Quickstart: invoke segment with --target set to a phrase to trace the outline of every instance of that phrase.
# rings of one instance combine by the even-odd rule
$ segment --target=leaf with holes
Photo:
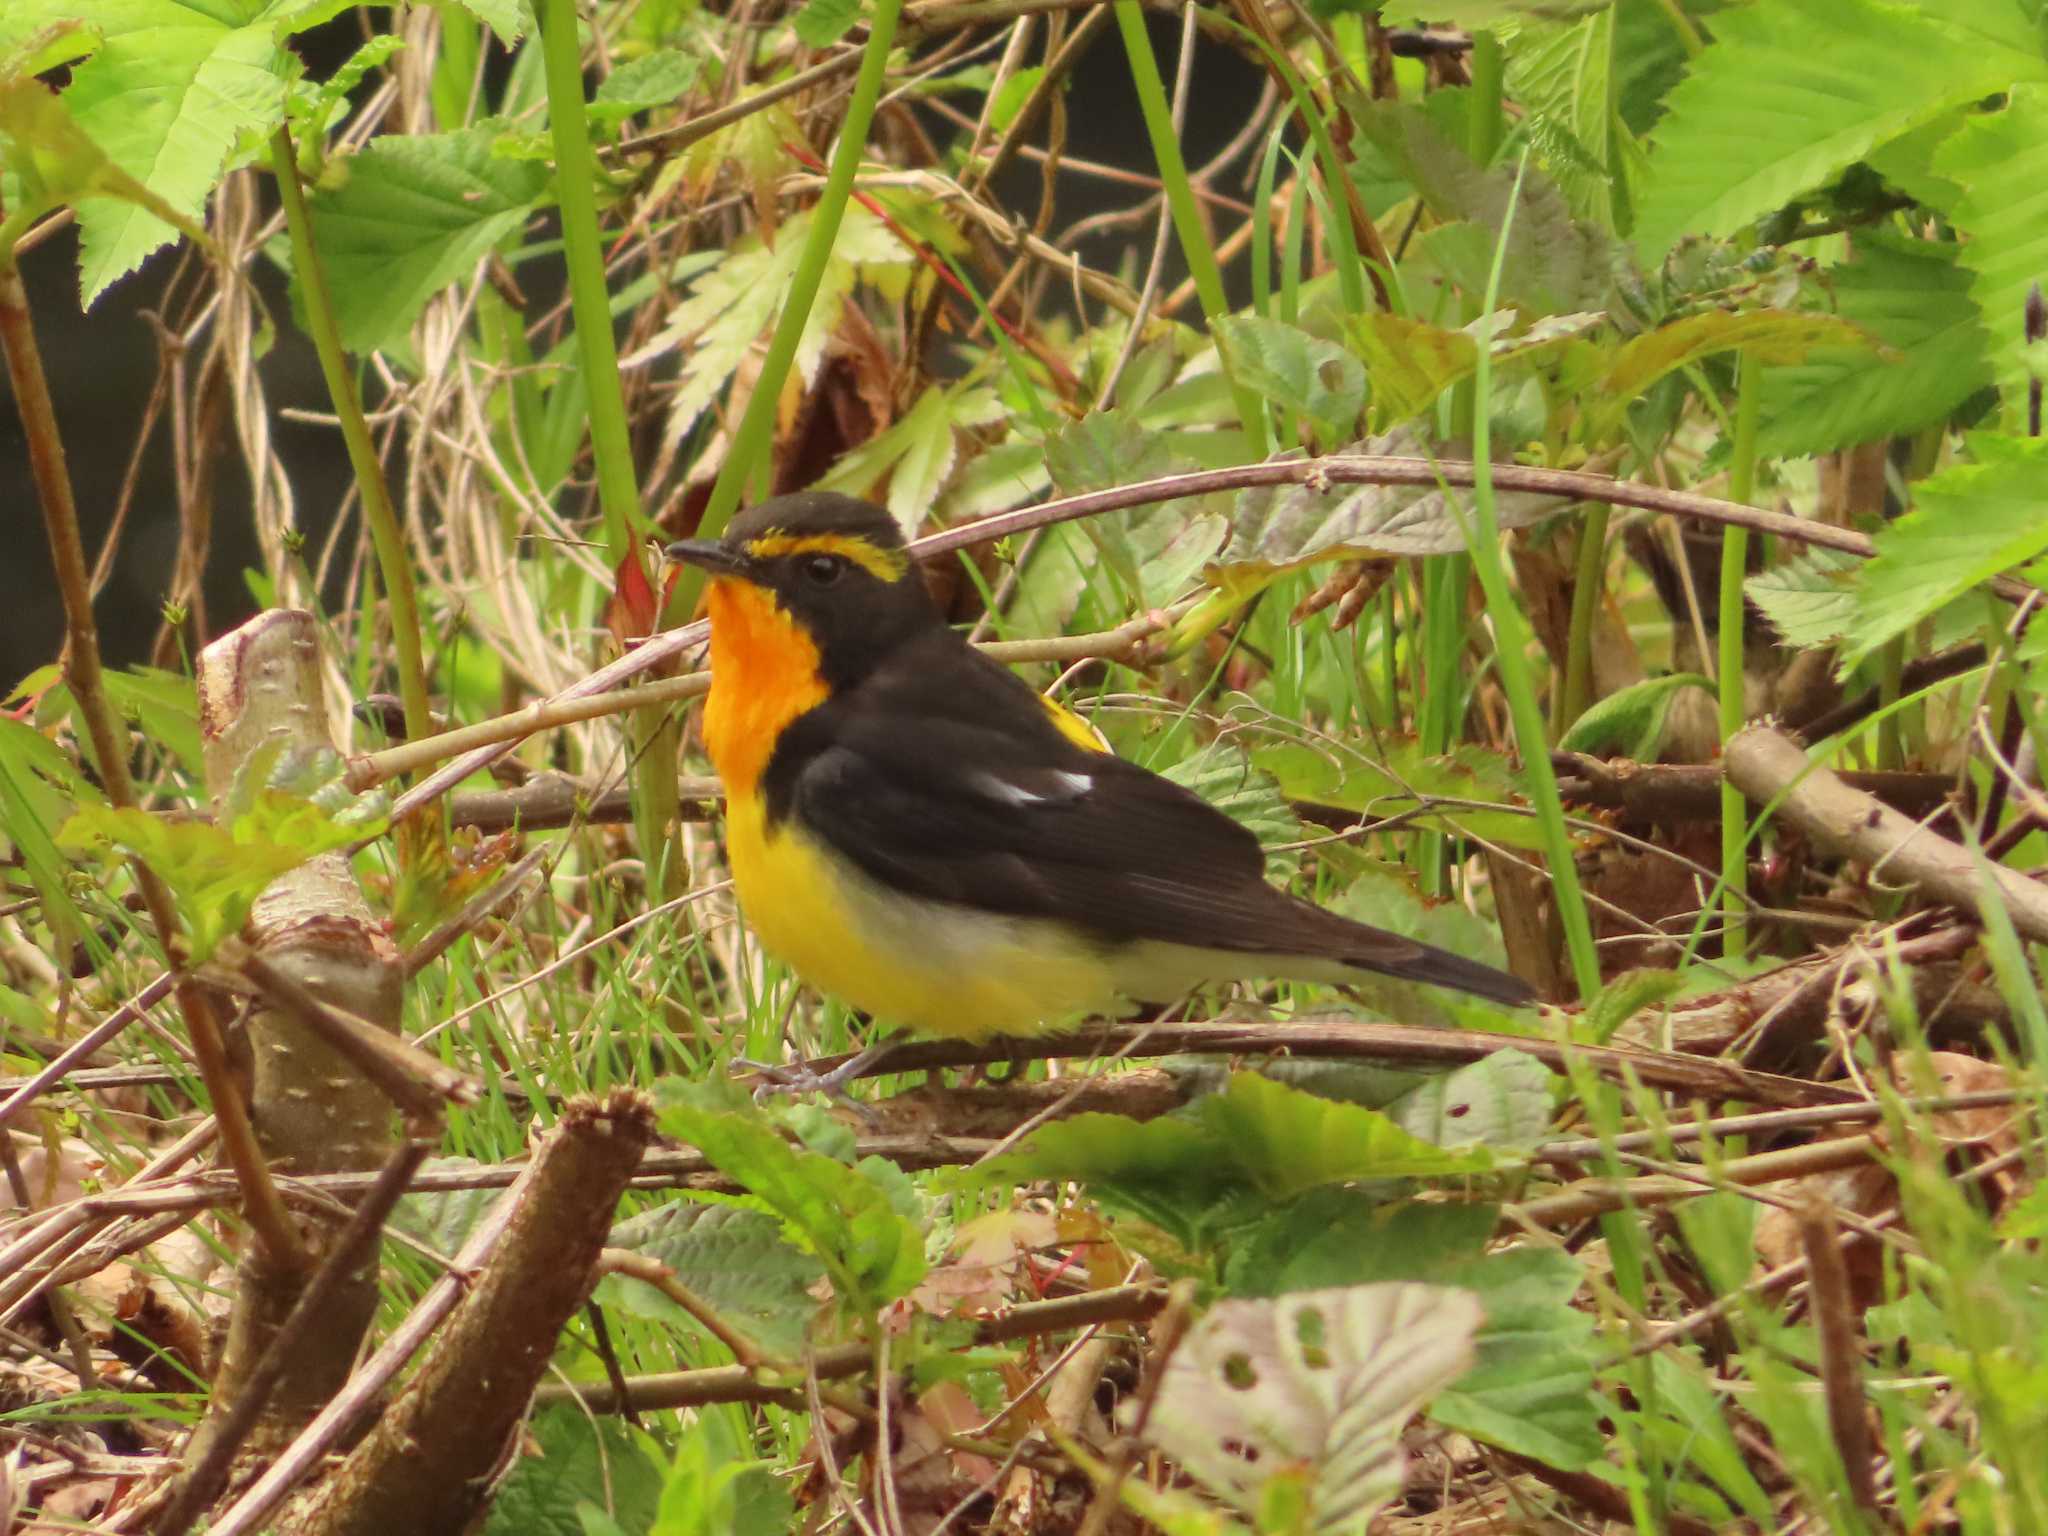
[[[1190,1330],[1165,1367],[1144,1436],[1222,1500],[1251,1515],[1267,1510],[1276,1497],[1300,1500],[1301,1531],[1357,1531],[1400,1490],[1404,1460],[1399,1437],[1412,1414],[1470,1367],[1483,1312],[1471,1293],[1426,1285],[1394,1284],[1299,1292],[1273,1300],[1221,1301]]]
[[[1237,380],[1286,413],[1305,416],[1317,427],[1319,437],[1327,439],[1355,433],[1365,393],[1365,374],[1359,361],[1332,343],[1280,321],[1249,315],[1222,318],[1215,327],[1219,344]]]
[[[1417,1138],[1448,1148],[1477,1144],[1512,1153],[1525,1152],[1543,1139],[1552,1120],[1555,1076],[1542,1062],[1524,1052],[1508,1047],[1444,1075],[1430,1078],[1385,1108],[1387,1116]]]

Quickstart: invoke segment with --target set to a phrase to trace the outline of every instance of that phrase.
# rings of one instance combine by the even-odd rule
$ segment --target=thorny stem
[[[126,730],[105,694],[88,570],[62,440],[36,341],[25,289],[11,250],[0,250],[0,339],[27,442],[66,619],[66,677],[86,724],[108,800],[119,809],[137,805]],[[137,859],[132,872],[172,971],[173,986],[210,1101],[220,1122],[222,1145],[238,1178],[250,1224],[272,1261],[284,1269],[306,1263],[304,1247],[267,1170],[244,1104],[232,1080],[219,1022],[208,996],[187,974],[179,922],[168,889],[153,871]]]

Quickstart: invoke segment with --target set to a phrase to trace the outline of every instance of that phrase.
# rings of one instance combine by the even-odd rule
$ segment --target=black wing
[[[1133,763],[1082,749],[1059,730],[1029,686],[946,631],[907,648],[877,673],[788,728],[769,767],[765,786],[771,816],[792,815],[879,883],[910,894],[1003,915],[1060,920],[1111,944],[1150,940],[1239,952],[1318,957],[1521,1003],[1529,994],[1522,984],[1488,967],[1331,914],[1267,885],[1257,838],[1193,793]]]

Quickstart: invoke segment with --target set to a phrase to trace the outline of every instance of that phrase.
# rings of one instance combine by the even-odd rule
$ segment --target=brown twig
[[[1880,1155],[1882,1149],[1873,1137],[1833,1138],[1716,1164],[1710,1184],[1672,1176],[1588,1180],[1552,1195],[1521,1203],[1503,1216],[1504,1222],[1546,1228],[1568,1226],[1609,1212],[1668,1204],[1709,1194],[1718,1186],[1764,1184],[1857,1165]]]
[[[2003,866],[1994,865],[1847,784],[1838,773],[1809,761],[1804,749],[1776,727],[1767,724],[1748,727],[1729,740],[1723,754],[1727,779],[1758,805],[1776,804],[1777,814],[1798,827],[1829,853],[1859,861],[1887,878],[1908,884],[1964,913],[1976,913],[1984,881],[1993,885],[2020,933],[2037,942],[2048,942],[2048,889]]]
[[[18,266],[11,250],[0,252],[0,350],[5,353],[66,617],[65,675],[88,729],[97,767],[109,801],[120,809],[136,808],[138,801],[129,766],[127,730],[105,694],[89,577],[67,462]],[[183,935],[169,891],[152,869],[135,859],[132,873],[165,954],[171,958],[172,983],[210,1100],[221,1121],[221,1143],[243,1186],[246,1215],[261,1245],[281,1267],[302,1267],[304,1248],[274,1188],[246,1110],[231,1076],[219,1022],[207,993],[184,974]]]
[[[1568,801],[1620,810],[1626,820],[1667,824],[1679,821],[1717,818],[1723,772],[1714,764],[1645,764],[1624,760],[1608,761],[1581,753],[1559,752],[1551,754],[1561,796]],[[1925,816],[1948,801],[1956,788],[1954,774],[1895,771],[1887,772],[1844,772],[1843,782],[1913,817]]]
[[[1254,1057],[1289,1056],[1317,1059],[1368,1059],[1432,1065],[1465,1065],[1508,1047],[1525,1052],[1558,1070],[1573,1056],[1604,1076],[1689,1095],[1785,1105],[1854,1101],[1857,1096],[1845,1087],[1750,1071],[1730,1063],[1668,1053],[1570,1045],[1530,1037],[1345,1020],[1296,1020],[1270,1023],[1144,1024],[1099,1026],[1069,1035],[1031,1040],[1002,1038],[976,1044],[954,1040],[903,1041],[875,1070],[892,1074],[938,1068],[1085,1056],[1122,1050],[1140,1036],[1145,1054],[1196,1053]],[[851,1053],[810,1063],[815,1070],[829,1070],[853,1057]]]
[[[1809,1307],[1818,1339],[1820,1369],[1830,1428],[1853,1501],[1864,1511],[1877,1509],[1870,1427],[1862,1377],[1857,1308],[1851,1288],[1834,1213],[1825,1199],[1813,1196],[1800,1207],[1798,1223],[1809,1275]]]
[[[371,1186],[350,1222],[335,1236],[333,1245],[268,1345],[261,1360],[242,1383],[239,1397],[214,1425],[213,1432],[201,1455],[188,1466],[153,1528],[164,1536],[175,1536],[189,1528],[222,1489],[235,1454],[250,1433],[270,1395],[291,1364],[294,1348],[307,1329],[320,1322],[345,1281],[370,1260],[383,1225],[431,1148],[425,1140],[402,1143]]]
[[[799,1381],[762,1380],[756,1371],[739,1365],[628,1377],[629,1403],[622,1403],[613,1389],[592,1383],[547,1382],[535,1394],[536,1405],[577,1401],[589,1412],[616,1413],[629,1406],[640,1412],[704,1405],[708,1403],[801,1400],[803,1393]],[[1144,1321],[1164,1307],[1168,1295],[1164,1287],[1134,1284],[1048,1301],[1016,1305],[976,1323],[975,1343],[983,1346],[1118,1321]],[[866,1343],[854,1343],[819,1351],[807,1364],[822,1381],[858,1375],[871,1364],[872,1351]]]

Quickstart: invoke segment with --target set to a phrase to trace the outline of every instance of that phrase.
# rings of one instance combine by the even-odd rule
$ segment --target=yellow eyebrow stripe
[[[752,559],[765,560],[786,556],[810,554],[828,554],[840,556],[860,566],[880,580],[892,583],[905,575],[908,559],[901,552],[886,550],[863,538],[840,534],[797,535],[771,532],[747,542],[746,551]]]

